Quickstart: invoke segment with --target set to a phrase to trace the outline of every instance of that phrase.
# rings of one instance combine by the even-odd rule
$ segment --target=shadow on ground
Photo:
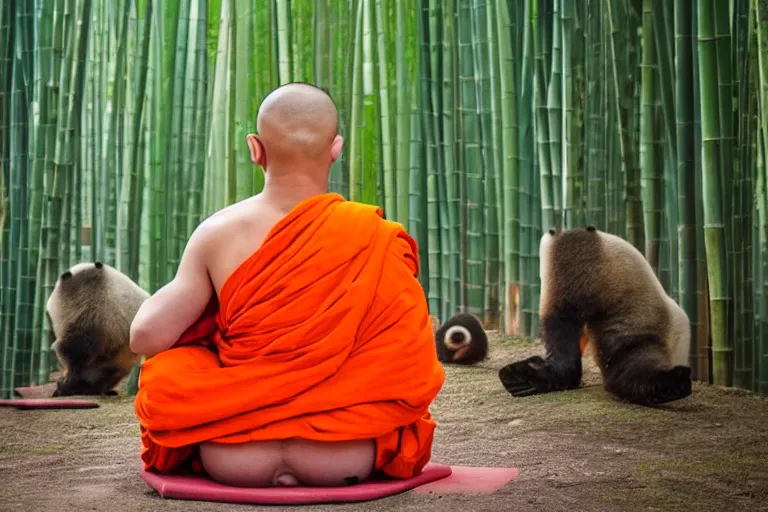
[[[446,382],[432,409],[438,423],[432,461],[450,464],[519,467],[520,476],[497,493],[486,495],[446,495],[407,493],[369,503],[298,508],[307,510],[564,511],[669,510],[712,511],[768,510],[768,401],[746,392],[696,385],[692,397],[666,407],[646,408],[618,402],[602,390],[600,377],[591,361],[585,360],[584,388],[574,391],[514,400],[499,384],[497,370],[509,361],[541,352],[541,345],[502,339],[491,335],[491,353],[487,361],[473,368],[448,367]],[[139,430],[129,397],[99,399],[102,408],[88,410],[26,411],[4,408],[0,414],[3,436],[0,451],[0,510],[27,511],[103,510],[107,511],[182,510],[186,511],[261,510],[254,506],[163,500],[139,478]],[[263,510],[286,510],[266,506]]]

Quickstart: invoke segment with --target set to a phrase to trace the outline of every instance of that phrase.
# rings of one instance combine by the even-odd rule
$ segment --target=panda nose
[[[464,341],[464,337],[463,333],[459,332],[453,332],[450,337],[451,342],[454,344],[459,344],[463,342]]]

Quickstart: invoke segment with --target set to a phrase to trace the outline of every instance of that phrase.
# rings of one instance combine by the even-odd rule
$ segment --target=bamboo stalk
[[[653,0],[643,0],[642,49],[642,79],[641,152],[640,150],[645,236],[645,256],[655,273],[659,274],[659,256],[661,240],[663,197],[663,187],[661,161],[661,149],[656,133],[657,125],[655,113],[657,94],[656,88],[657,76],[655,25],[651,5]]]
[[[702,165],[704,212],[704,232],[709,283],[709,300],[711,312],[713,384],[730,386],[732,382],[732,348],[727,341],[727,309],[729,300],[726,277],[726,242],[724,232],[720,172],[719,143],[721,139],[720,123],[718,117],[719,107],[717,58],[715,36],[714,7],[710,0],[702,0],[698,6],[698,24],[699,70],[701,90]]]
[[[610,49],[612,60],[612,78],[615,102],[619,123],[619,145],[621,153],[621,171],[626,177],[625,183],[626,189],[626,220],[627,240],[640,250],[644,245],[644,229],[641,208],[640,175],[635,163],[635,148],[630,125],[632,113],[627,101],[622,101],[622,91],[627,98],[634,97],[635,89],[633,85],[634,80],[629,80],[624,70],[631,69],[625,65],[619,44],[620,34],[623,32],[619,26],[617,7],[620,0],[606,0],[605,5],[607,13],[610,35]]]
[[[700,378],[698,361],[699,357],[697,323],[698,318],[696,289],[697,285],[696,245],[697,230],[695,205],[696,191],[694,149],[694,128],[693,124],[694,98],[690,92],[693,87],[692,32],[692,0],[675,0],[675,28],[676,82],[675,95],[677,120],[676,125],[678,180],[678,201],[679,221],[678,225],[679,263],[679,303],[688,316],[691,326],[690,362],[693,379]]]

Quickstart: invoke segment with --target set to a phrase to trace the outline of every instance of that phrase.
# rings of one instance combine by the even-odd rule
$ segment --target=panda
[[[436,330],[435,339],[438,360],[443,363],[447,363],[471,365],[479,362],[486,358],[488,351],[488,344],[487,335],[479,319],[470,313],[457,313],[450,318]]]
[[[582,354],[587,343],[602,374],[606,391],[621,399],[632,403],[649,406],[683,399],[692,393],[692,384],[689,364],[690,326],[688,317],[682,308],[667,295],[643,254],[623,238],[589,227],[556,232],[553,228],[540,239],[540,263],[541,295],[539,308],[541,337],[546,351],[546,358],[536,356],[509,364],[501,369],[498,374],[504,388],[515,397],[579,388],[582,374]]]
[[[117,395],[113,389],[139,361],[140,357],[130,350],[129,342],[130,326],[141,304],[149,297],[148,293],[116,269],[99,261],[79,263],[60,275],[46,304],[46,311],[51,330],[52,347],[60,364],[63,375],[58,381],[54,396],[87,395]]]

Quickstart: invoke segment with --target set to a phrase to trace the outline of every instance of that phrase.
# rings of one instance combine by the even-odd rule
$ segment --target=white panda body
[[[499,372],[503,385],[515,396],[579,387],[581,378],[581,361],[580,338],[586,327],[596,360],[610,392],[634,402],[649,404],[675,400],[690,395],[689,351],[690,347],[690,322],[684,310],[668,296],[644,255],[627,241],[615,235],[599,231],[591,226],[585,229],[575,229],[559,232],[552,230],[542,236],[540,243],[541,298],[539,308],[541,320],[541,337],[546,349],[546,360],[537,356],[508,365]]]
[[[52,346],[65,375],[59,380],[57,390],[54,396],[104,394],[114,394],[112,389],[141,358],[132,353],[129,346],[130,325],[143,301],[150,295],[130,279],[116,269],[100,262],[85,262],[74,265],[60,276],[46,304],[46,309],[54,339]]]

